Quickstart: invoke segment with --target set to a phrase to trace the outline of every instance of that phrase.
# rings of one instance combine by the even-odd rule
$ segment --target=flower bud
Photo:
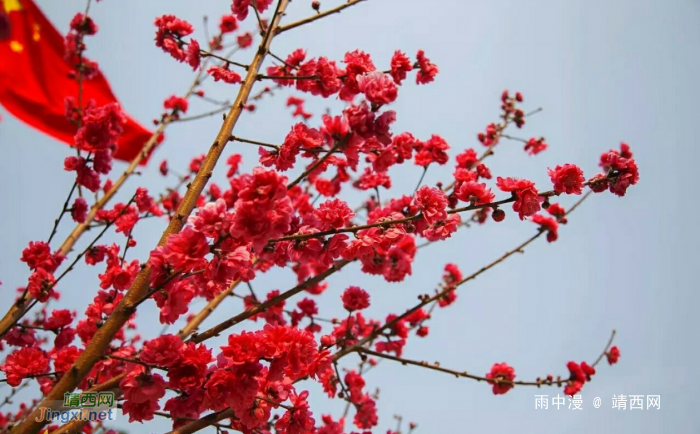
[[[492,217],[494,221],[499,222],[503,221],[505,218],[505,212],[501,209],[495,209],[492,214]]]

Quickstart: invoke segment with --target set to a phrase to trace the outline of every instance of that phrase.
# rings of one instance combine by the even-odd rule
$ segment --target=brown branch
[[[311,173],[328,159],[334,153],[344,144],[344,139],[336,141],[331,149],[325,153],[322,157],[318,159],[296,179],[290,183],[287,187],[288,190],[298,184],[307,176]]]
[[[309,287],[324,280],[326,278],[337,271],[339,271],[350,262],[344,260],[334,264],[325,271],[312,278],[308,279],[291,289],[273,298],[248,309],[241,313],[211,328],[200,334],[194,334],[187,342],[199,343],[210,338],[217,336],[223,331],[249,318],[265,311],[269,308],[278,304],[299,293]]]
[[[119,356],[113,355],[106,355],[105,358],[108,358],[124,362],[125,363],[137,364],[145,367],[150,369],[155,367],[139,360],[127,358]],[[157,368],[160,369],[162,368]],[[168,369],[163,369],[166,370]]]
[[[282,148],[278,145],[252,140],[246,139],[239,137],[235,136],[231,136],[230,139],[232,141],[237,141],[243,143],[252,144],[263,147],[271,148],[276,150],[280,150],[278,149]]]
[[[556,380],[543,380],[539,378],[534,381],[514,381],[503,379],[489,379],[484,376],[470,374],[466,371],[459,371],[441,367],[438,362],[431,364],[425,361],[416,361],[378,352],[364,347],[359,347],[355,350],[360,353],[398,362],[404,365],[410,365],[417,366],[453,375],[457,377],[467,378],[479,381],[484,381],[495,384],[530,386],[535,386],[537,387],[554,385],[559,386],[568,382],[568,377],[558,376]],[[602,354],[593,366],[599,362],[602,357],[607,351],[615,335],[615,329],[612,334]]]
[[[194,317],[179,331],[178,335],[181,339],[185,339],[197,329],[201,324],[221,303],[225,299],[232,294],[236,287],[240,284],[240,280],[236,280],[223,291],[218,294]]]
[[[599,356],[593,364],[593,367],[597,366],[604,356],[605,356],[609,349],[616,335],[616,330],[614,329],[613,328],[610,338],[601,354]]]
[[[197,420],[180,427],[171,431],[166,434],[189,434],[194,433],[211,425],[221,420],[235,416],[233,410],[229,408],[220,412],[212,413]]]
[[[235,136],[233,136],[229,139],[232,141],[237,141],[243,143],[251,144],[272,149],[279,151],[282,147],[279,145],[247,139]],[[329,150],[325,150],[321,147],[313,148],[305,148],[301,147],[303,148],[299,148],[300,151],[314,153],[320,153],[324,151],[329,152]],[[339,150],[336,150],[331,153],[343,153]]]
[[[57,376],[61,373],[57,372],[52,372],[48,373],[40,374],[27,375],[25,378],[31,379],[36,378],[51,376]],[[5,377],[4,379],[0,379],[0,383],[4,383],[8,381]]]
[[[257,52],[252,61],[245,79],[240,88],[234,104],[220,130],[198,172],[178,208],[177,213],[163,233],[158,244],[160,246],[165,244],[170,235],[178,233],[182,228],[196,205],[197,200],[204,189],[246,104],[257,74],[262,66],[280,19],[290,0],[279,0],[271,26],[272,32],[268,32],[261,43]],[[46,407],[48,402],[62,399],[64,393],[74,390],[95,364],[102,358],[114,337],[135,311],[135,304],[148,293],[149,285],[150,267],[145,267],[137,276],[122,300],[103,325],[96,333],[74,364],[49,393],[39,407]],[[35,417],[39,415],[37,409],[23,422],[12,429],[12,434],[37,434],[46,422],[36,422]]]
[[[227,106],[221,107],[217,109],[191,116],[176,119],[172,122],[186,122],[200,119],[212,116],[230,109],[232,107],[228,104]]]
[[[231,64],[245,69],[247,72],[253,65],[247,65],[234,61],[222,56],[220,56],[205,50],[200,50],[200,54],[203,59],[209,57],[217,59],[227,64]],[[181,41],[185,46],[188,43]]]
[[[338,13],[347,8],[364,1],[365,0],[348,0],[347,3],[341,5],[323,12],[317,13],[317,14],[289,24],[280,27],[276,29],[276,34],[278,35],[289,30],[293,29],[312,22],[325,17],[332,14]]]
[[[311,238],[315,238],[342,233],[355,233],[361,230],[377,227],[384,227],[394,225],[407,223],[422,218],[422,214],[415,215],[399,219],[381,221],[369,224],[352,226],[347,228],[333,229],[305,234],[296,234],[269,240],[268,243],[274,243],[284,241],[304,240]],[[492,208],[516,201],[518,197],[512,196],[509,198],[484,204],[471,205],[459,208],[448,210],[446,214],[453,214],[473,210],[488,208]],[[546,198],[560,195],[555,190],[539,193],[539,197]],[[589,182],[584,183],[584,186],[616,178],[612,176]],[[587,192],[582,199],[586,197],[591,192]]]
[[[262,75],[258,75],[257,78],[259,80],[267,79],[272,80],[320,80],[320,77],[316,75],[308,76],[276,76]]]

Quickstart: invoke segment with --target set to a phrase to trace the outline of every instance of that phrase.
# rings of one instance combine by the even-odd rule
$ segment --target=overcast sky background
[[[699,84],[700,3],[694,0],[654,1],[604,1],[370,0],[329,18],[289,32],[274,41],[271,51],[282,56],[299,47],[307,49],[310,57],[323,56],[340,60],[345,52],[358,48],[369,52],[378,67],[384,69],[397,48],[413,55],[420,48],[441,68],[435,82],[427,86],[403,85],[392,108],[399,114],[393,132],[409,131],[423,140],[440,133],[452,147],[452,157],[467,147],[481,148],[475,135],[498,117],[501,90],[522,90],[527,110],[544,107],[516,136],[545,136],[551,148],[537,157],[526,156],[520,143],[504,141],[487,163],[496,175],[533,178],[543,190],[550,188],[546,168],[570,162],[579,164],[588,177],[596,174],[599,155],[625,141],[630,144],[640,167],[641,181],[623,199],[606,193],[594,196],[572,215],[553,245],[539,240],[525,251],[458,290],[458,303],[435,314],[428,339],[410,339],[404,356],[484,375],[495,362],[509,362],[521,380],[566,373],[566,361],[595,361],[615,327],[622,358],[614,368],[602,362],[593,381],[583,388],[583,410],[535,410],[535,394],[563,395],[562,389],[518,387],[504,396],[493,396],[488,385],[387,361],[366,375],[369,388],[380,387],[378,434],[394,428],[394,413],[417,423],[421,434],[445,432],[697,432],[700,428],[696,408],[698,297],[694,268],[697,264],[696,185]],[[153,45],[155,16],[169,13],[190,21],[203,41],[202,16],[209,15],[211,30],[229,8],[230,0],[211,0],[206,2],[109,0],[94,4],[90,11],[101,31],[88,41],[88,56],[99,63],[126,111],[146,125],[161,113],[164,98],[184,92],[194,77],[190,68],[175,61]],[[61,170],[69,148],[20,123],[0,107],[0,169],[2,173],[0,275],[3,308],[14,298],[14,289],[24,284],[29,271],[17,260],[29,240],[44,240],[72,182],[72,175]],[[418,252],[411,277],[397,284],[361,274],[356,264],[333,277],[321,303],[323,316],[343,315],[339,295],[351,283],[370,291],[373,303],[367,314],[379,318],[414,305],[417,294],[433,291],[447,262],[455,262],[468,275],[534,234],[535,226],[509,212],[505,222],[467,229],[449,241]],[[219,116],[168,127],[166,140],[140,178],[130,181],[122,199],[143,184],[155,195],[174,182],[157,174],[157,163],[167,157],[171,168],[182,172],[192,156],[206,152],[221,123]],[[259,102],[257,113],[244,115],[234,131],[239,136],[280,144],[293,122],[285,105],[287,91]],[[63,302],[82,313],[97,289],[96,270],[83,266],[62,283]],[[74,13],[84,9],[85,0],[36,1],[63,33]],[[661,410],[612,410],[612,396],[617,395],[661,395]],[[153,219],[137,227],[138,246],[128,256],[145,259],[166,225]],[[309,385],[313,412],[320,424],[321,414],[341,415],[345,404],[327,400],[316,385]],[[414,166],[393,171],[392,196],[411,192],[421,172]],[[295,285],[290,273],[276,271],[253,282],[258,294]],[[146,303],[139,318],[145,338],[160,333],[155,303]],[[326,107],[339,114],[340,101],[309,98],[306,108],[315,114],[310,124],[317,126]],[[247,171],[257,164],[257,148],[235,143],[224,153],[241,152]],[[238,312],[241,303],[231,299],[204,324],[208,327]],[[238,86],[207,83],[208,96],[233,100]],[[309,0],[294,0],[285,23],[312,13]],[[156,420],[145,427],[129,426],[131,433],[169,431],[169,420]],[[454,163],[427,173],[426,184],[448,179]],[[190,108],[192,115],[212,109],[199,101]],[[226,169],[222,160],[213,179],[223,181]],[[237,59],[246,63],[255,49],[242,52]],[[604,406],[593,409],[593,398],[600,397]],[[57,240],[73,227],[66,221]],[[349,194],[354,205],[365,195]],[[117,162],[114,178],[126,167]],[[324,0],[323,9],[340,3]],[[561,203],[571,205],[576,198],[567,197]]]

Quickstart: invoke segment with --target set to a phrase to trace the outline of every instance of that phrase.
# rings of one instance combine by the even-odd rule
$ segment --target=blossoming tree
[[[66,116],[76,124],[75,153],[63,162],[66,171],[75,172],[75,182],[47,240],[32,241],[19,255],[30,275],[0,321],[3,381],[12,387],[9,398],[28,384],[37,384],[43,397],[12,410],[0,409],[0,428],[15,434],[93,432],[101,422],[72,421],[61,426],[35,420],[40,409],[74,391],[115,391],[121,411],[134,423],[147,423],[155,418],[171,418],[173,433],[192,433],[206,428],[247,433],[367,433],[379,428],[377,401],[362,375],[385,359],[384,370],[396,362],[487,383],[492,394],[505,394],[516,386],[557,387],[573,397],[593,378],[601,360],[616,364],[620,354],[611,337],[598,357],[587,362],[562,361],[563,375],[521,379],[508,363],[494,363],[489,373],[473,373],[402,357],[411,340],[429,338],[429,323],[456,301],[458,289],[541,238],[553,243],[570,213],[593,192],[623,195],[640,177],[628,144],[600,156],[600,173],[587,177],[575,163],[547,169],[552,185],[538,187],[531,180],[493,175],[486,163],[502,140],[521,141],[527,154],[537,155],[549,147],[543,138],[519,139],[507,130],[521,128],[529,117],[521,93],[502,92],[500,117],[475,138],[476,148],[460,149],[452,161],[448,156],[449,144],[437,133],[422,139],[409,132],[391,131],[398,114],[390,108],[403,86],[428,85],[439,77],[439,69],[422,50],[412,55],[397,50],[390,59],[373,59],[359,48],[334,61],[299,49],[286,54],[270,50],[275,39],[363,2],[349,0],[327,10],[314,0],[307,19],[285,23],[285,10],[309,5],[285,0],[235,0],[219,21],[218,33],[203,43],[192,38],[193,25],[170,14],[155,18],[155,44],[196,76],[186,93],[168,98],[154,134],[121,175],[112,168],[112,152],[122,133],[124,116],[117,104],[99,106],[76,96],[66,101]],[[534,223],[534,234],[475,272],[466,275],[457,264],[446,264],[439,288],[374,319],[362,313],[371,303],[372,291],[351,284],[344,288],[329,287],[324,280],[352,266],[390,282],[402,282],[412,271],[412,263],[426,245],[447,243],[456,231],[517,217]],[[223,123],[204,156],[194,158],[177,185],[162,194],[126,185],[138,166],[158,147],[169,124],[225,112]],[[274,144],[235,135],[240,115],[280,87],[296,91],[285,103],[294,109],[289,133]],[[79,266],[99,269],[100,286],[82,315],[57,306],[62,278]],[[66,61],[74,65],[78,83],[90,80],[99,67],[83,55],[87,38],[98,31],[89,15],[78,13],[66,38]],[[421,177],[413,194],[389,198],[381,192],[391,188],[390,169],[403,164],[443,171],[444,182],[427,186]],[[126,260],[127,250],[135,245],[134,228],[145,218],[159,218],[165,228],[158,243],[145,258]],[[155,303],[161,324],[178,324],[180,332],[143,340],[135,331],[140,306]],[[284,289],[257,295],[250,282],[275,267],[292,269],[298,280]],[[321,124],[311,125],[303,96],[341,99],[346,105],[342,112],[323,115]],[[319,415],[309,404],[308,382],[319,382],[327,398],[345,402],[339,414]],[[210,314],[231,296],[243,299],[243,309],[218,324],[204,324]],[[236,146],[258,146],[259,165],[249,173],[241,173]],[[220,92],[237,94],[233,104],[221,104],[200,89],[207,78],[218,82]],[[332,299],[347,311],[345,318],[324,318],[317,305],[318,297]],[[192,97],[219,104],[212,112],[186,116]],[[226,158],[228,184],[222,187],[209,181],[222,156]],[[367,200],[353,207],[342,196],[349,190],[367,191]],[[58,226],[72,219],[76,226],[62,243],[55,238]],[[123,235],[123,243],[107,245],[100,240],[109,230]],[[127,203],[109,203],[119,191],[132,197]],[[258,43],[246,62],[241,49]],[[193,310],[192,301],[206,299],[206,308]],[[225,345],[211,345],[214,337],[226,337]],[[165,177],[170,169],[164,160],[159,169]],[[255,28],[259,38],[242,29]]]

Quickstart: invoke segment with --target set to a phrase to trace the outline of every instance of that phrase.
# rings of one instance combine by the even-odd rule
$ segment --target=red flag
[[[32,0],[0,0],[0,104],[15,116],[25,123],[69,145],[73,145],[77,127],[66,118],[64,101],[67,96],[78,97],[78,82],[68,77],[74,68],[64,60],[64,38],[45,17]],[[153,134],[127,115],[127,123],[123,126],[124,130],[113,156],[119,160],[131,161]],[[99,71],[93,79],[83,81],[82,99],[84,103],[92,99],[100,106],[117,101],[105,77]]]

